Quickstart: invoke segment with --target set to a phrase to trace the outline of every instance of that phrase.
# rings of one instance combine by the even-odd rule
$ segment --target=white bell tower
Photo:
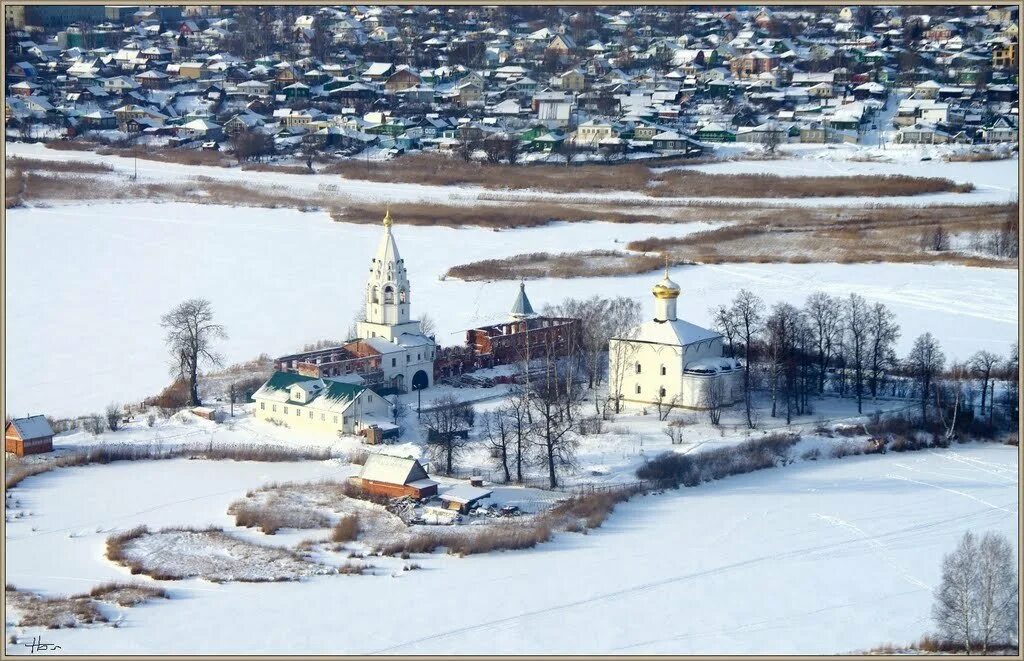
[[[391,230],[392,221],[389,209],[383,220],[385,230],[371,264],[366,293],[366,321],[371,323],[393,325],[409,322],[410,286],[403,261],[400,256]]]
[[[364,320],[357,325],[357,335],[362,339],[379,337],[392,342],[401,334],[420,334],[419,322],[410,318],[411,289],[404,262],[400,256],[392,231],[392,221],[389,209],[383,220],[384,230],[375,255],[371,261],[365,293],[366,310]]]

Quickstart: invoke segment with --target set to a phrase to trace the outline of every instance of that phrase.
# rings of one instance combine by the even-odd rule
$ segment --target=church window
[[[642,371],[642,367],[640,363],[638,361],[635,366],[635,372],[639,375]]]
[[[372,287],[372,297],[371,299],[374,304],[379,304],[379,291],[377,286]]]
[[[421,360],[421,354],[418,353],[417,355],[417,359],[418,361]]]
[[[638,384],[637,383],[635,390],[636,390],[636,394],[641,394],[641,386]]]
[[[288,407],[286,406],[283,407],[283,412],[284,414],[288,414]]]
[[[384,288],[384,304],[394,304],[394,289],[389,285]]]
[[[261,402],[260,405],[261,410],[265,410],[265,402]]]
[[[406,356],[407,362],[408,364],[411,360],[411,355],[407,354]]]
[[[396,358],[392,358],[392,367],[396,367],[397,361],[397,359]]]
[[[659,390],[659,394],[661,397],[665,397],[666,395],[666,389],[663,387],[662,386]]]
[[[309,418],[312,419],[314,418],[313,413],[311,410],[309,413]]]
[[[333,416],[333,421],[336,425],[338,422],[338,416]]]
[[[667,374],[667,370],[665,366],[663,364],[661,367],[661,375],[664,376]]]
[[[277,411],[277,409],[276,404],[274,405],[272,405],[272,411],[276,413]]]
[[[298,406],[297,408],[296,406],[296,416],[301,416],[301,411]]]
[[[405,289],[404,288],[399,291],[399,302],[402,303],[407,303],[407,293]]]

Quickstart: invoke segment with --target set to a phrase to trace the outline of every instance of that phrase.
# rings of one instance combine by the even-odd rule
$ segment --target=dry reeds
[[[272,535],[282,528],[303,529],[316,529],[329,527],[330,521],[327,516],[313,509],[287,502],[279,498],[271,498],[261,503],[254,503],[242,500],[229,504],[228,513],[235,516],[235,525],[242,527],[258,527],[264,534]]]
[[[186,457],[213,460],[224,460],[270,462],[313,460],[326,460],[333,456],[331,448],[278,446],[251,444],[216,445],[211,443],[206,445],[189,445],[177,447],[164,447],[160,445],[122,444],[100,445],[69,454],[55,456],[39,462],[9,461],[6,468],[5,479],[6,488],[11,489],[26,478],[60,468],[86,465],[97,463],[103,464],[118,461],[160,460]]]
[[[342,516],[332,528],[329,540],[336,543],[341,543],[353,541],[357,539],[360,531],[359,517],[354,514]]]

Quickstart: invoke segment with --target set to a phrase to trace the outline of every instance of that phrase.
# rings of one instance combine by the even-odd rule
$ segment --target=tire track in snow
[[[885,558],[886,563],[890,565],[906,581],[922,589],[930,591],[932,587],[919,579],[897,561],[888,546],[877,538],[870,535],[860,527],[854,524],[835,516],[819,514],[813,514],[814,517],[832,526],[844,528],[852,531],[861,537],[861,539],[879,550]]]
[[[909,482],[938,489],[968,498],[987,506],[992,509],[999,510],[1015,516],[1017,515],[1017,511],[1011,510],[991,503],[968,493],[922,481],[891,473],[887,473],[886,478]]]
[[[708,636],[752,632],[759,632],[782,628],[798,620],[823,613],[862,605],[882,602],[891,599],[910,595],[921,591],[917,589],[896,593],[873,599],[837,604],[786,616],[779,616],[738,626],[709,631],[698,631],[660,639],[647,640],[614,648],[610,651],[618,651],[651,645],[679,641]]]
[[[933,450],[929,450],[930,454],[937,456],[949,461],[957,462],[976,470],[994,475],[998,477],[1011,477],[1014,479],[1007,485],[1017,484],[1018,473],[1016,468],[989,462],[984,462],[979,460],[964,456],[960,453],[953,451],[948,451],[944,453],[940,453]]]

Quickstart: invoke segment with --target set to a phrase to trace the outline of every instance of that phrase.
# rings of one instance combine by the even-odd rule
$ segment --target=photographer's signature
[[[22,644],[30,650],[30,654],[34,654],[37,652],[62,650],[62,646],[52,643],[46,643],[42,641],[41,637],[37,636],[31,639],[31,641]]]

